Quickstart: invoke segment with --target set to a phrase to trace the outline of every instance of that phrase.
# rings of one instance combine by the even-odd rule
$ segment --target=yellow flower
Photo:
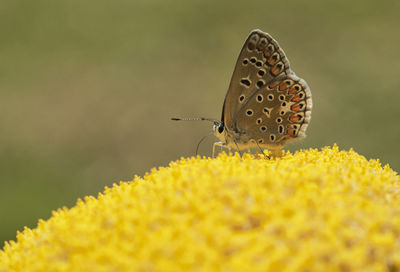
[[[86,197],[84,201],[79,200],[74,208],[57,210],[48,221],[40,221],[36,229],[26,229],[17,235],[17,242],[8,242],[0,253],[0,271],[240,271],[398,271],[400,267],[400,186],[399,175],[387,166],[382,168],[378,160],[367,160],[353,151],[341,151],[336,146],[319,151],[312,149],[291,154],[287,152],[280,158],[267,160],[262,156],[229,156],[223,153],[217,158],[189,158],[170,163],[169,167],[154,169],[142,178],[137,177],[131,182],[122,182],[96,197]]]

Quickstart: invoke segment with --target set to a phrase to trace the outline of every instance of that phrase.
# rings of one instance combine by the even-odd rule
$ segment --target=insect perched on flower
[[[300,78],[291,70],[289,62],[285,54],[278,44],[270,35],[259,30],[253,30],[245,42],[239,55],[225,99],[223,107],[221,121],[205,118],[171,118],[175,120],[208,120],[214,122],[213,130],[215,136],[221,141],[215,143],[213,147],[213,155],[217,146],[232,148],[239,150],[255,147],[273,149],[276,155],[280,154],[280,150],[288,143],[305,137],[305,132],[310,121],[312,105],[311,92],[306,82]]]

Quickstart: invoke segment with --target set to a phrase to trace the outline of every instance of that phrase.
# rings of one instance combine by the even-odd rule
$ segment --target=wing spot
[[[254,64],[255,62],[256,64],[256,60],[257,61],[255,57],[252,57],[250,60],[250,62]]]
[[[298,92],[299,90],[300,92],[301,86],[299,84],[295,84],[289,91],[290,94],[294,94]]]
[[[258,125],[262,123],[262,118],[258,118],[256,121],[256,122]]]
[[[267,58],[270,56],[271,56],[271,55],[274,50],[274,46],[271,44],[270,43],[264,51],[264,57]]]
[[[256,98],[257,100],[257,102],[261,103],[263,100],[263,96],[260,94],[258,94]]]
[[[264,50],[267,44],[267,40],[265,38],[261,38],[259,43],[257,47],[258,51],[260,51]]]
[[[293,83],[293,81],[291,80],[287,80],[283,82],[288,86],[286,87],[290,87]]]
[[[258,143],[260,144],[264,143],[264,140],[262,139],[258,139]]]
[[[261,80],[259,80],[256,84],[258,88],[262,88],[264,86],[265,82]]]
[[[256,64],[257,67],[261,67],[262,66],[262,62],[261,61],[257,61]]]
[[[284,126],[283,125],[279,125],[278,129],[280,134],[283,134],[284,130]]]
[[[242,63],[243,65],[247,65],[249,63],[248,59],[244,59]]]
[[[284,95],[280,95],[279,98],[280,101],[284,101],[285,100],[285,96]]]
[[[269,94],[267,97],[268,100],[270,101],[274,100],[274,95],[273,94]]]
[[[271,70],[271,74],[274,76],[276,76],[281,72],[283,68],[283,64],[280,62],[274,66]]]
[[[268,60],[268,64],[272,66],[276,64],[278,62],[279,58],[279,53],[275,52]]]
[[[282,104],[282,107],[286,107],[287,103],[286,105],[286,102],[282,102],[281,106]]]
[[[265,126],[260,126],[260,130],[263,132],[265,132],[267,129],[267,127]]]
[[[245,97],[245,95],[243,94],[239,96],[239,103],[242,103],[244,101]]]
[[[270,139],[273,143],[274,142],[276,138],[274,134],[272,134],[270,135]]]
[[[262,77],[263,76],[265,75],[265,70],[259,70],[258,73],[258,75]]]
[[[277,123],[281,123],[282,122],[282,118],[280,117],[279,116],[276,120]]]
[[[256,47],[256,46],[254,42],[249,42],[247,47],[249,51],[253,51]]]
[[[253,114],[253,110],[251,109],[247,109],[246,112],[247,117],[248,116],[252,116]]]
[[[241,79],[240,83],[246,87],[249,87],[251,85],[251,81],[250,81],[247,79]]]
[[[285,111],[281,111],[280,114],[282,117],[285,113]]]

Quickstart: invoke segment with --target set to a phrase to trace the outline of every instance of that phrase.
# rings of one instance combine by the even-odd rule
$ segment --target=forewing
[[[288,60],[276,41],[270,35],[259,30],[253,30],[248,37],[239,55],[224,103],[223,114],[223,120],[228,130],[237,131],[235,116],[239,110],[254,93],[258,92],[262,87],[272,82],[279,77],[285,76],[291,73]]]

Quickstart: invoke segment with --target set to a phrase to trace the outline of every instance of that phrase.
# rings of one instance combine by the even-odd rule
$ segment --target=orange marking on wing
[[[276,60],[272,59],[274,58],[269,58],[268,60],[268,64],[271,65],[271,66],[276,64]]]
[[[281,91],[285,90],[288,86],[288,83],[287,85],[284,81],[280,83],[279,86],[279,90]]]
[[[264,55],[266,58],[271,56],[271,53],[268,49],[268,48],[264,50]]]
[[[269,88],[271,88],[271,89],[276,87],[279,83],[280,82],[276,81],[274,82],[273,82],[269,84]]]
[[[276,76],[277,75],[279,74],[280,70],[279,68],[275,67],[273,67],[271,71],[272,74]]]
[[[288,129],[287,132],[289,135],[294,137],[296,132],[296,130],[294,129]]]
[[[294,114],[292,115],[291,115],[289,119],[291,120],[289,121],[296,122],[300,120],[298,119],[300,119],[298,115]]]
[[[295,104],[291,106],[291,110],[294,111],[299,111],[300,109],[300,108],[299,104]]]
[[[302,99],[298,96],[300,95],[298,95],[294,96],[291,100],[291,101],[297,102],[301,100]]]
[[[290,94],[295,94],[297,91],[293,86],[289,91]]]
[[[260,42],[257,46],[257,48],[259,51],[263,51],[265,48],[266,46],[267,45]]]

